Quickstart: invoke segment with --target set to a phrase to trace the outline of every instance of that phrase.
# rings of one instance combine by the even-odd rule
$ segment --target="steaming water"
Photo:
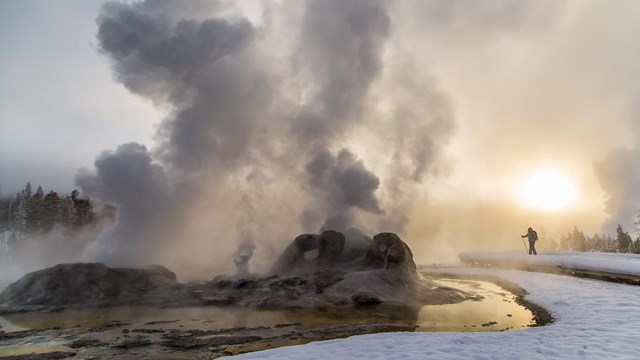
[[[181,330],[196,329],[206,330],[240,328],[264,328],[243,332],[267,337],[284,334],[293,330],[305,330],[345,324],[371,323],[415,326],[416,331],[494,331],[525,328],[533,324],[533,313],[515,302],[515,295],[490,282],[458,280],[437,280],[439,284],[475,293],[482,296],[483,300],[444,305],[432,305],[415,308],[385,305],[369,308],[340,307],[319,309],[260,310],[235,307],[156,308],[127,306],[97,309],[67,310],[59,312],[11,314],[0,317],[0,324],[6,332],[34,329],[44,329],[56,327],[71,329],[74,334],[82,334],[96,327],[107,327],[107,331],[101,333],[101,339],[111,341],[122,335],[123,329],[177,329]],[[54,338],[37,338],[6,346],[0,341],[3,355],[53,351],[72,351]],[[310,340],[300,339],[292,342],[288,341],[268,345],[262,344],[247,345],[244,349],[257,349],[306,342]]]

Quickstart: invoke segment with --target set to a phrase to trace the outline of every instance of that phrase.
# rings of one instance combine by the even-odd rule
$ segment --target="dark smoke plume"
[[[129,4],[105,3],[97,20],[99,49],[111,61],[114,77],[134,93],[149,99],[168,112],[158,127],[157,144],[151,151],[139,144],[126,144],[97,158],[94,170],[79,174],[76,181],[87,195],[119,206],[117,224],[100,235],[87,254],[94,260],[133,264],[142,262],[219,263],[215,269],[228,269],[233,259],[240,273],[249,271],[248,262],[255,253],[279,252],[294,234],[325,229],[346,230],[363,238],[363,233],[385,230],[401,232],[406,222],[406,211],[416,197],[413,192],[436,167],[439,150],[447,141],[453,130],[451,110],[445,97],[410,65],[410,56],[402,56],[403,62],[385,50],[394,32],[386,1],[361,1],[314,0],[283,5],[267,4],[261,24],[253,24],[223,2],[144,1]],[[391,223],[395,228],[380,228]]]

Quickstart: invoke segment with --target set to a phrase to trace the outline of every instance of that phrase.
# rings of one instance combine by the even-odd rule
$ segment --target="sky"
[[[5,1],[0,4],[0,38],[4,49],[0,58],[0,70],[3,80],[0,86],[0,166],[3,170],[0,176],[3,196],[12,194],[24,188],[26,182],[67,193],[74,189],[74,176],[79,168],[91,166],[97,153],[128,141],[151,142],[153,134],[153,125],[162,115],[150,103],[130,94],[113,80],[106,59],[97,52],[95,36],[95,18],[101,4],[96,1],[65,1],[61,3],[42,1]]]
[[[624,359],[637,358],[640,354],[637,343],[640,339],[637,294],[637,286],[540,273],[486,268],[451,268],[446,271],[496,276],[520,284],[527,292],[526,299],[547,309],[555,319],[552,324],[520,330],[492,332],[385,333],[355,336],[344,339],[315,342],[303,345],[284,347],[230,357],[234,359],[360,359],[364,358],[375,359],[511,359],[515,358],[538,359],[578,359],[591,358]],[[585,265],[596,270],[599,264],[590,262],[593,258],[587,255],[565,253],[553,255],[555,259],[549,259],[544,256],[530,257],[523,255],[519,256],[529,260],[534,258],[543,262],[564,261]],[[616,254],[605,255],[611,262],[619,264],[618,269],[627,273],[640,274],[637,255],[634,260],[621,258]],[[508,252],[494,255],[494,259],[518,260],[518,256]]]
[[[3,197],[21,189],[26,182],[65,193],[77,188],[96,201],[119,206],[119,221],[89,244],[84,257],[117,265],[159,262],[177,266],[189,258],[194,264],[223,263],[217,271],[228,271],[234,253],[262,254],[253,260],[258,269],[298,234],[330,228],[373,234],[384,231],[398,232],[411,246],[420,263],[454,258],[459,251],[516,249],[528,226],[538,229],[543,244],[576,226],[587,233],[612,232],[618,223],[631,232],[640,206],[640,166],[638,158],[640,47],[638,41],[640,6],[636,1],[530,1],[472,2],[453,1],[341,2],[308,1],[190,2],[6,1],[0,2],[0,76],[0,182]],[[541,185],[527,185],[542,173],[556,179]],[[568,191],[574,194],[556,204],[536,202],[541,198],[562,199]]]

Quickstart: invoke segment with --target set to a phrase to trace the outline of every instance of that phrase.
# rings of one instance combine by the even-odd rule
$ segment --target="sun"
[[[563,208],[570,204],[577,199],[578,192],[575,186],[571,180],[560,172],[552,170],[539,170],[526,180],[522,188],[522,194],[526,203],[531,206],[545,210],[558,210]]]

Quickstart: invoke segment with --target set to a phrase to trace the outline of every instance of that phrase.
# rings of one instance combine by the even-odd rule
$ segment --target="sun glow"
[[[578,192],[575,186],[568,177],[558,172],[550,170],[542,170],[537,172],[525,182],[522,188],[522,194],[526,203],[531,206],[545,210],[558,210],[567,206],[577,199]]]

